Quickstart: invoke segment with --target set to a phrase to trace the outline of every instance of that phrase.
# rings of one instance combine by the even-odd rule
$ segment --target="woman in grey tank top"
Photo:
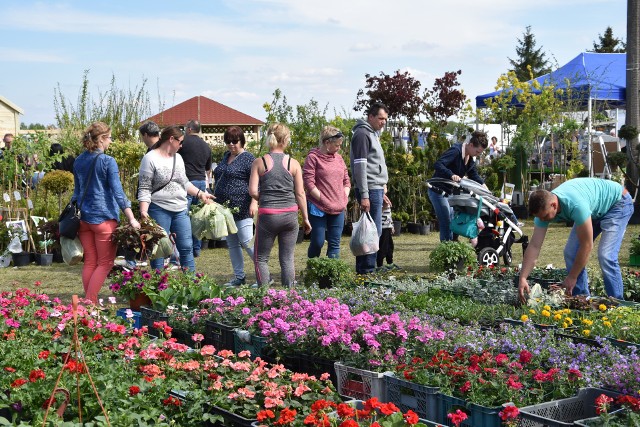
[[[290,142],[290,130],[283,124],[276,123],[270,126],[266,137],[270,150],[268,154],[255,160],[252,165],[249,189],[250,196],[258,201],[258,218],[254,246],[255,266],[258,285],[268,284],[271,280],[268,268],[268,260],[276,237],[278,238],[282,285],[289,288],[295,281],[294,252],[298,231],[298,208],[301,212],[305,234],[311,231],[307,210],[306,198],[303,186],[302,171],[299,162],[283,153]]]

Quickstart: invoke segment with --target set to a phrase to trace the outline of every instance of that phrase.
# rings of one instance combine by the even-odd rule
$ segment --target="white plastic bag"
[[[218,240],[228,235],[237,233],[237,228],[233,216],[229,210],[222,205],[215,203],[206,204],[197,212],[191,216],[192,234],[200,239],[205,238],[214,240]]]
[[[353,223],[353,229],[350,241],[350,248],[353,255],[358,256],[372,254],[377,252],[379,248],[379,238],[375,222],[373,220],[368,212],[363,212],[358,222]]]
[[[62,236],[60,238],[61,250],[64,262],[69,265],[75,265],[81,262],[83,258],[83,248],[80,242],[79,238],[72,239]]]

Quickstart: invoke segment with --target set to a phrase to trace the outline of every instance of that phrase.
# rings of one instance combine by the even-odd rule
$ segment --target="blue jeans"
[[[155,220],[168,234],[175,233],[175,243],[180,256],[180,266],[191,271],[195,271],[195,265],[192,247],[192,241],[191,222],[186,209],[182,211],[176,212],[166,210],[151,202],[148,210],[149,216]],[[163,269],[164,259],[151,260],[151,267],[155,269]]]
[[[378,239],[382,233],[382,209],[384,190],[382,189],[370,189],[369,192],[370,210],[370,214],[374,222],[375,222],[378,233]],[[373,272],[376,267],[377,252],[369,255],[356,256],[356,273],[361,274],[365,274]],[[361,201],[361,197],[358,189],[356,187],[355,196],[359,204]]]
[[[199,256],[201,250],[201,246],[202,242],[194,236],[192,236],[192,243],[194,256]],[[195,187],[202,191],[206,191],[206,181],[202,180],[193,180],[195,181],[190,181]],[[187,212],[189,212],[192,204],[200,204],[199,200],[195,197],[187,194]]]
[[[428,192],[428,196],[434,208],[434,211],[438,220],[440,235],[440,242],[453,240],[453,235],[450,226],[453,215],[453,210],[450,206],[447,198],[429,188]]]
[[[622,278],[618,260],[618,256],[627,225],[634,210],[633,202],[629,194],[625,194],[600,220],[592,220],[594,241],[600,235],[602,235],[598,249],[598,258],[607,295],[619,299],[624,299]],[[564,250],[565,263],[568,270],[572,268],[579,247],[579,243],[576,233],[575,225],[570,234]],[[590,295],[586,269],[583,269],[578,276],[573,295]]]
[[[235,221],[236,226],[238,230],[237,234],[229,234],[226,239],[228,247],[229,254],[235,277],[238,279],[244,279],[246,275],[244,271],[244,257],[242,251],[244,249],[252,260],[254,260],[254,249],[249,244],[253,237],[253,218],[246,218],[241,220]]]
[[[328,244],[327,253],[327,257],[332,258],[339,258],[340,254],[340,247],[341,237],[344,226],[344,211],[339,214],[333,215],[326,214],[321,217],[310,214],[309,218],[312,228],[310,239],[311,239],[308,251],[308,258],[319,257],[326,238]]]

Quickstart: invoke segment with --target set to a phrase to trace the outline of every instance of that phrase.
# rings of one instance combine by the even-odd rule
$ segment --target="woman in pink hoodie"
[[[340,252],[340,241],[344,224],[344,216],[351,186],[345,162],[339,153],[344,137],[340,130],[331,126],[325,126],[321,133],[319,147],[311,150],[305,161],[303,169],[303,180],[307,195],[309,219],[312,226],[311,241],[308,251],[308,258],[319,257],[326,238],[328,243],[327,256],[331,258],[339,258]]]

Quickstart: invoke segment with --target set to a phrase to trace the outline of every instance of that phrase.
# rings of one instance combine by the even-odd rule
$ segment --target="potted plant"
[[[629,251],[630,255],[629,265],[634,266],[640,266],[640,236],[638,236],[638,237],[632,240],[631,243]]]
[[[393,212],[392,210],[392,215],[394,226],[394,236],[400,236],[402,227],[408,223],[410,217],[408,213],[403,211]]]
[[[322,289],[330,288],[334,285],[340,285],[352,283],[353,278],[353,272],[351,266],[344,261],[336,258],[316,257],[307,260],[307,267],[303,274],[302,282],[305,286],[309,287],[316,284]]]
[[[59,229],[57,220],[49,220],[45,222],[38,225],[38,231],[41,233],[46,234],[51,241],[48,245],[47,251],[53,255],[53,262],[63,263],[63,260],[61,250]]]
[[[35,261],[37,265],[48,266],[52,264],[53,260],[53,255],[50,250],[55,240],[49,238],[48,233],[43,233],[36,245]]]
[[[10,242],[8,248],[12,255],[12,262],[15,267],[24,266],[28,265],[32,260],[32,254],[26,250],[23,246],[28,245],[28,236],[24,221],[16,221],[8,224],[7,225]]]
[[[452,269],[464,270],[468,267],[477,265],[477,259],[475,251],[469,244],[455,241],[446,241],[441,243],[429,254],[430,265],[430,269],[435,272],[443,272]]]

